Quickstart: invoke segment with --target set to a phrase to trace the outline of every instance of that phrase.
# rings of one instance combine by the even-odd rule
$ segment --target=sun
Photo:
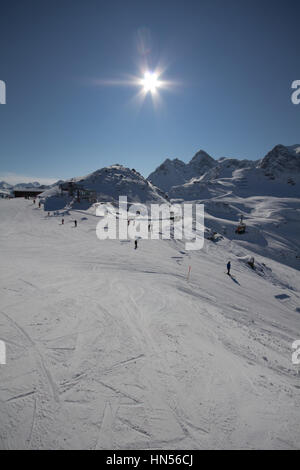
[[[133,96],[131,100],[134,105],[140,109],[144,102],[151,102],[155,109],[158,110],[163,104],[163,99],[162,95],[164,91],[171,91],[178,87],[179,82],[172,81],[164,79],[164,77],[167,67],[162,64],[164,63],[157,64],[155,68],[150,68],[147,63],[144,62],[139,65],[138,69],[139,75],[125,75],[124,78],[103,80],[95,79],[95,85],[115,86],[136,87],[138,88],[137,93]]]
[[[156,73],[147,71],[144,75],[144,79],[142,80],[142,84],[144,88],[145,93],[152,92],[150,93],[154,93],[159,86],[159,83],[158,76]]]

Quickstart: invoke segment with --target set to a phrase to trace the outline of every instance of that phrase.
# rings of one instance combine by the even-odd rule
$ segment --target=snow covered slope
[[[255,168],[258,162],[249,160],[241,160],[230,158],[221,158],[217,163],[211,170],[207,172],[200,178],[201,182],[210,182],[225,178],[232,178],[237,170],[250,169]]]
[[[256,254],[256,269],[252,270],[246,261],[251,254],[251,244],[244,246],[226,237],[217,244],[206,239],[203,251],[186,253],[183,243],[172,240],[156,241],[140,241],[138,250],[134,250],[131,242],[99,241],[94,233],[98,219],[92,211],[72,211],[65,215],[65,226],[60,225],[61,214],[49,217],[28,200],[0,200],[0,254],[1,258],[0,337],[7,345],[7,366],[0,365],[0,447],[4,449],[143,449],[179,449],[239,448],[300,449],[300,403],[298,366],[292,364],[292,342],[300,337],[300,284],[299,271]],[[232,205],[227,208],[217,206],[211,209],[230,219],[239,206]],[[266,215],[266,208],[256,200],[257,217]],[[229,258],[232,264],[232,277],[225,275],[225,267]],[[192,270],[189,283],[186,276],[190,265]],[[76,230],[71,222],[75,218],[79,221]]]
[[[150,181],[158,187],[165,191],[169,191],[172,186],[184,184],[185,183],[193,178],[201,176],[216,165],[216,161],[201,149],[192,159],[187,165],[179,159],[172,160],[168,159],[153,172],[148,176],[148,180]]]

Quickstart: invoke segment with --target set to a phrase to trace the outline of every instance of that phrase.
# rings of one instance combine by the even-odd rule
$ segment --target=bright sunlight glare
[[[157,74],[155,73],[149,72],[145,72],[144,77],[143,81],[142,79],[142,84],[146,93],[150,91],[151,93],[155,92],[156,88],[159,87],[159,83]]]

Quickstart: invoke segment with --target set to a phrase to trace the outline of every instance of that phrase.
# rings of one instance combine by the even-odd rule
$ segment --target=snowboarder
[[[77,227],[77,220],[74,220],[74,227]]]
[[[133,249],[137,249],[138,247],[138,242],[139,241],[135,240],[135,248]]]
[[[230,275],[231,264],[230,260],[227,264],[227,274]]]

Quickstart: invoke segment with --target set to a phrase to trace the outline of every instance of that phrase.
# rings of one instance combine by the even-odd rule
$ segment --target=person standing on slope
[[[138,242],[139,241],[135,240],[135,248],[133,249],[137,249],[138,247]]]
[[[77,220],[74,220],[74,227],[77,227]]]
[[[230,275],[231,264],[230,260],[227,264],[227,274]]]

